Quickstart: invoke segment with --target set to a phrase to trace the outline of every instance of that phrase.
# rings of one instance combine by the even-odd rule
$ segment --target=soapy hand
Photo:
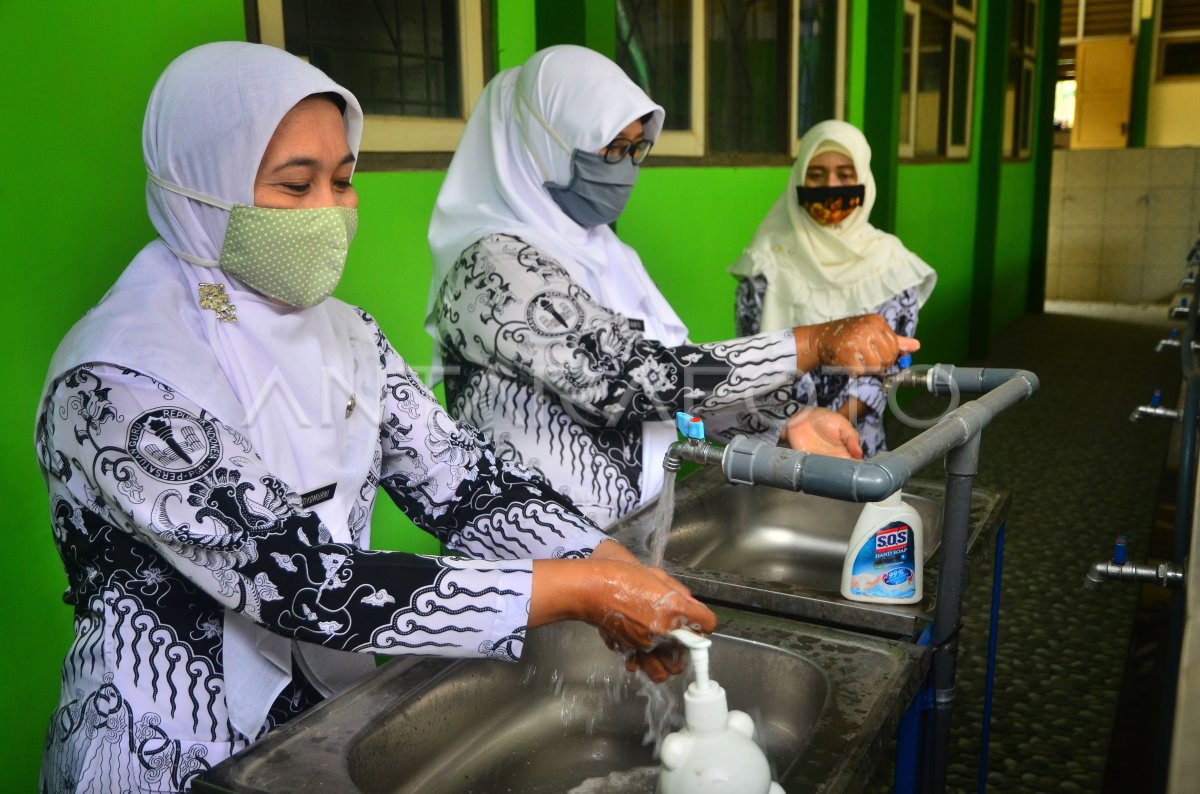
[[[628,669],[642,668],[657,683],[683,670],[684,662],[668,635],[674,628],[687,628],[702,634],[712,633],[716,626],[716,616],[680,583],[660,569],[623,559],[625,550],[605,540],[589,560],[535,560],[533,595],[530,604],[529,624],[531,628],[562,620],[581,620],[599,628],[606,645],[624,654]]]
[[[851,422],[841,414],[821,407],[806,407],[792,416],[784,430],[784,438],[788,446],[795,450],[847,459],[862,460],[863,452],[859,435]]]
[[[881,372],[891,366],[902,353],[912,353],[919,349],[920,343],[914,338],[897,335],[879,314],[867,314],[794,329],[797,349],[798,370],[807,371],[819,366],[837,367],[854,376]]]

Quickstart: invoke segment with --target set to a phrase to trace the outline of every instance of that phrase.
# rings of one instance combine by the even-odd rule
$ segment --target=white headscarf
[[[662,128],[664,112],[608,58],[585,47],[561,44],[537,52],[521,66],[502,71],[487,85],[469,120],[440,191],[428,234],[434,265],[427,306],[426,329],[438,339],[430,313],[443,281],[464,249],[490,233],[513,234],[551,254],[598,303],[617,313],[645,320],[645,337],[675,346],[686,340],[686,328],[651,280],[635,250],[621,242],[608,226],[583,228],[561,211],[543,185],[569,183],[572,150],[598,152],[629,124],[650,112],[644,135],[654,141]],[[435,348],[435,371],[440,358]]]
[[[382,386],[374,342],[352,308],[333,298],[305,310],[278,305],[218,269],[187,264],[169,250],[214,260],[218,259],[230,213],[167,190],[148,180],[146,190],[149,214],[160,238],[143,249],[100,303],[73,328],[53,356],[45,395],[56,378],[87,361],[124,365],[165,382],[246,436],[269,470],[300,494],[336,482],[333,498],[314,507],[336,542],[353,542],[346,521],[372,466],[378,435],[377,405]],[[153,90],[144,122],[143,147],[146,169],[161,180],[233,203],[252,205],[256,171],[277,125],[292,107],[308,96],[332,92],[345,100],[344,122],[349,148],[357,155],[363,116],[356,98],[317,69],[281,49],[236,41],[206,44],[184,53],[168,66]],[[290,640],[260,628],[241,615],[227,610],[223,641],[227,704],[232,724],[244,735],[255,738],[275,697],[291,677]],[[303,644],[303,655],[320,688],[330,691],[374,667],[372,658]],[[227,323],[197,304],[201,282],[222,285],[236,310],[236,323]],[[359,408],[347,418],[343,412],[352,393]]]
[[[760,327],[764,331],[818,323],[869,312],[902,291],[915,287],[920,306],[926,301],[936,284],[936,272],[892,235],[872,227],[868,220],[877,193],[870,169],[870,147],[860,130],[843,121],[829,120],[814,125],[801,139],[800,149],[784,193],[764,219],[753,240],[729,272],[742,277],[766,276],[768,281]],[[865,192],[864,203],[839,225],[818,224],[797,201],[796,186],[803,186],[809,162],[818,151],[840,149],[849,153]]]

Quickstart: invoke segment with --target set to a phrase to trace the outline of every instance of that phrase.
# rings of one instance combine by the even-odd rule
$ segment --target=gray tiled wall
[[[1104,150],[1054,150],[1047,258],[1046,298],[1127,303],[1168,302],[1183,273],[1184,257],[1195,239],[1200,221],[1200,155],[1195,147]]]

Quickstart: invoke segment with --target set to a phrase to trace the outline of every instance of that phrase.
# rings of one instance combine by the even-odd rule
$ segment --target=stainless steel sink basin
[[[859,504],[765,487],[726,486],[708,489],[676,507],[675,519],[666,552],[666,560],[675,566],[724,572],[769,581],[782,582],[828,592],[839,592],[842,565],[849,546],[850,535],[863,506]],[[925,496],[907,493],[904,499],[918,511],[923,521],[923,550],[927,561],[940,545],[942,533],[941,504]]]
[[[865,604],[844,599],[839,595],[841,568],[862,505],[762,486],[729,485],[717,468],[703,468],[677,483],[675,517],[665,550],[663,566],[689,586],[697,596],[725,604],[786,615],[848,628],[913,638],[925,625],[936,595],[937,553],[941,543],[943,483],[926,480],[911,480],[904,488],[905,499],[922,515],[924,531],[925,578],[923,603],[911,605]],[[972,497],[969,555],[973,561],[990,550],[990,538],[1008,510],[1010,495],[976,488]],[[655,505],[650,505],[615,525],[608,531],[635,551],[642,548],[653,527]]]
[[[653,749],[644,743],[646,702],[638,682],[604,646],[594,629],[581,624],[561,624],[532,632],[520,664],[479,661],[398,660],[385,666],[359,687],[331,701],[212,770],[194,790],[253,792],[361,791],[367,794],[501,792],[560,794],[607,779],[615,785],[584,790],[652,793],[655,780]],[[775,776],[789,792],[846,790],[870,773],[878,749],[887,741],[926,664],[924,648],[731,610],[719,609],[720,628],[711,651],[711,673],[727,690],[729,704],[753,715]],[[664,688],[678,699],[687,680],[681,675]]]

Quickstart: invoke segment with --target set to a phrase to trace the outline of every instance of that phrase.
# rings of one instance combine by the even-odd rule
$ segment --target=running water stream
[[[668,537],[673,522],[675,502],[675,471],[668,469],[664,481],[663,488],[657,500],[648,544],[650,555],[646,563],[653,567],[661,567],[663,560]]]

